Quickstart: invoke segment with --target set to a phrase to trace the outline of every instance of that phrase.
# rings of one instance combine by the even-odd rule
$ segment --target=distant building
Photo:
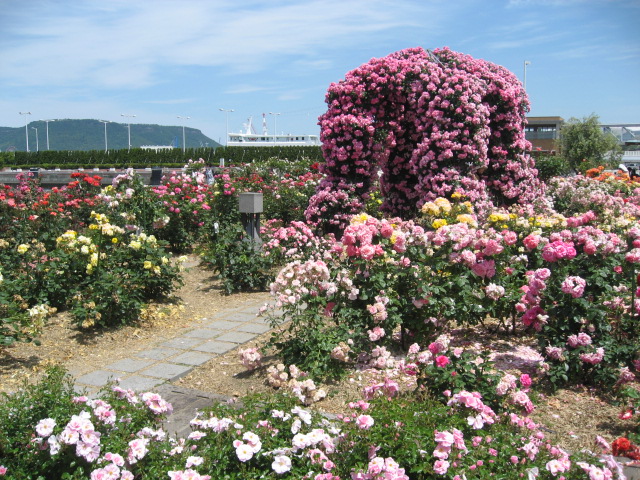
[[[153,150],[157,153],[158,151],[165,150],[172,150],[174,147],[171,145],[164,145],[166,146],[160,145],[142,145],[140,148],[144,150]]]
[[[626,147],[633,147],[637,148],[640,144],[640,124],[602,124],[600,126],[605,133],[609,133],[615,136],[621,146]]]
[[[528,141],[532,143],[532,151],[554,155],[557,153],[560,147],[559,138],[560,131],[564,122],[564,118],[557,116],[548,116],[546,117],[527,117],[527,124],[525,128],[525,136]]]

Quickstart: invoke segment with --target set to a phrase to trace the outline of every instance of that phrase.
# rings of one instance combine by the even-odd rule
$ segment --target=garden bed
[[[41,338],[42,345],[18,343],[7,349],[0,359],[0,391],[14,391],[24,379],[35,381],[48,365],[59,364],[76,376],[101,368],[163,339],[177,335],[180,328],[187,328],[192,321],[219,311],[230,310],[241,306],[248,300],[262,297],[268,301],[269,295],[265,292],[225,294],[219,280],[207,269],[197,264],[197,257],[191,257],[184,275],[185,285],[176,293],[175,302],[159,306],[156,311],[162,314],[151,315],[136,325],[100,331],[79,331],[65,313],[57,314],[44,329]],[[625,433],[626,423],[618,418],[620,407],[612,403],[599,391],[583,387],[575,387],[536,399],[537,408],[532,417],[546,426],[546,430],[556,442],[570,450],[593,449],[595,436],[600,435],[610,441]],[[238,354],[238,349],[264,345],[269,337],[267,333],[229,353],[216,357],[176,382],[180,386],[232,397],[240,397],[253,393],[271,393],[275,390],[266,383],[267,368],[278,363],[276,357],[265,357],[263,367],[250,372],[245,369]],[[498,365],[520,367],[525,371],[531,371],[531,339],[520,335],[489,335],[481,329],[473,334],[498,353]],[[370,371],[353,371],[342,381],[322,386],[328,393],[328,397],[313,407],[333,414],[346,412],[348,402],[361,399],[362,389],[376,376]]]

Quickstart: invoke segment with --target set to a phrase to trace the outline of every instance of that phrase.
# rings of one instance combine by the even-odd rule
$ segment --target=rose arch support
[[[411,48],[372,60],[350,72],[340,82],[331,84],[326,95],[327,110],[320,118],[322,148],[325,161],[319,168],[327,175],[311,200],[306,213],[309,222],[335,232],[348,216],[360,210],[379,177],[383,211],[406,219],[413,217],[424,203],[439,196],[448,197],[456,191],[475,203],[477,211],[491,205],[530,204],[540,197],[541,187],[533,160],[528,153],[531,147],[523,134],[529,103],[520,81],[504,67],[444,48],[433,51]]]

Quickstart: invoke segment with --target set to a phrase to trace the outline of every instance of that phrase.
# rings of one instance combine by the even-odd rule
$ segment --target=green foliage
[[[640,443],[640,390],[632,387],[625,387],[621,393],[627,402],[627,407],[625,411],[625,416],[630,423],[628,437],[634,444],[639,445]],[[636,360],[640,363],[640,359]]]
[[[7,479],[79,479],[107,477],[104,469],[119,465],[118,473],[129,478],[155,479],[186,474],[233,480],[260,478],[273,480],[281,478],[378,478],[386,472],[386,478],[425,480],[435,478],[461,478],[473,472],[475,478],[526,478],[531,471],[538,471],[540,480],[556,478],[548,469],[548,462],[567,455],[562,478],[569,480],[587,478],[577,461],[582,460],[598,464],[594,456],[583,454],[569,456],[544,440],[544,435],[525,418],[508,414],[496,416],[474,397],[481,407],[450,401],[440,393],[434,397],[424,392],[408,393],[391,398],[384,396],[349,404],[350,410],[332,418],[298,406],[294,398],[285,394],[249,396],[236,403],[217,403],[201,412],[191,423],[195,433],[186,439],[168,439],[162,428],[162,421],[171,409],[161,397],[150,393],[140,395],[109,384],[92,399],[75,393],[72,380],[60,367],[51,367],[39,383],[24,386],[20,391],[0,397],[0,463]],[[64,440],[74,428],[88,433],[91,438],[78,434],[77,442],[90,442],[99,449],[93,461],[84,457],[92,452]],[[480,414],[485,422],[481,428],[467,420]],[[448,459],[443,473],[438,457]]]
[[[216,167],[220,165],[220,160],[224,158],[226,167],[256,162],[265,162],[283,166],[301,161],[299,169],[306,165],[308,161],[317,162],[323,160],[320,147],[201,147],[197,148],[187,148],[185,152],[179,148],[156,151],[137,148],[110,149],[107,153],[102,149],[84,151],[80,150],[56,150],[33,152],[19,151],[0,154],[0,165],[15,168],[29,168],[33,167],[71,169],[82,167],[87,168],[141,168],[157,166],[182,167],[191,159],[203,159],[206,165]],[[292,160],[273,160],[277,155],[282,159]]]
[[[614,167],[618,164],[621,157],[621,151],[616,138],[612,135],[603,132],[599,126],[599,119],[597,115],[593,114],[580,120],[572,117],[563,127],[560,134],[562,155],[574,171],[582,173],[589,169],[601,165]]]
[[[571,166],[562,156],[556,155],[554,156],[541,156],[535,159],[535,165],[538,172],[538,178],[545,182],[553,177],[565,175],[572,172]]]
[[[459,352],[444,352],[445,364],[440,365],[435,361],[420,366],[417,381],[419,388],[426,390],[435,398],[445,399],[441,394],[447,390],[453,393],[458,393],[462,391],[475,391],[482,395],[483,402],[497,411],[502,409],[503,399],[497,395],[496,388],[502,376],[496,371],[494,363],[489,360],[491,351],[478,352],[474,350],[465,349]]]
[[[0,354],[4,347],[8,346],[17,341],[31,341],[34,335],[38,333],[35,325],[27,310],[28,305],[22,297],[13,295],[11,292],[17,291],[14,286],[10,285],[11,281],[3,278],[2,272],[0,269]]]
[[[218,272],[223,283],[225,289],[228,294],[239,291],[254,290],[265,290],[274,277],[272,258],[261,254],[260,244],[250,239],[240,224],[225,224],[220,227],[220,231],[214,234],[210,245],[206,247],[203,253],[203,259],[211,264]]]
[[[76,454],[76,445],[67,445],[58,439],[59,452],[50,454],[51,444],[44,438],[37,435],[36,427],[42,419],[52,419],[55,423],[51,437],[60,438],[60,434],[73,416],[84,416],[96,430],[102,455],[108,452],[118,453],[126,457],[127,444],[144,428],[156,430],[160,428],[164,416],[151,411],[144,402],[132,397],[133,392],[115,391],[109,383],[98,395],[99,399],[94,403],[80,393],[74,391],[73,379],[61,367],[50,367],[38,383],[30,385],[25,383],[21,390],[13,394],[3,394],[0,398],[0,429],[3,433],[0,437],[0,464],[7,468],[7,479],[88,479],[91,472],[98,466]],[[112,424],[97,416],[96,409],[100,405],[109,407],[116,421]],[[132,465],[133,470],[141,465]]]
[[[71,400],[75,395],[73,381],[60,367],[53,367],[48,369],[41,381],[33,385],[24,384],[22,389],[12,395],[0,394],[0,448],[0,463],[9,468],[10,478],[54,478],[59,477],[66,468],[59,469],[54,462],[46,459],[31,441],[33,439],[35,426],[41,419],[48,418],[60,419],[78,408]]]

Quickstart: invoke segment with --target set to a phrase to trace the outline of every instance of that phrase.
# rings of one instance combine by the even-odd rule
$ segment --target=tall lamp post
[[[281,115],[281,113],[279,113],[269,112],[269,114],[274,116],[274,143],[276,143],[277,139],[277,117]]]
[[[128,128],[128,151],[130,151],[131,147],[131,133],[130,126],[131,124],[129,119],[127,124]],[[135,115],[125,114],[121,114],[122,117],[129,118],[133,118],[137,116]]]
[[[225,112],[226,120],[226,138],[225,145],[228,146],[228,135],[229,131],[228,124],[228,114],[234,112],[234,110],[232,109],[227,109],[219,108],[220,111]]]
[[[527,79],[527,66],[531,64],[531,62],[526,60],[524,62],[524,69],[523,86],[525,91],[526,91]]]
[[[183,128],[182,126],[183,134],[183,153],[186,152],[186,143],[185,130],[185,126],[186,120],[190,119],[190,117],[188,116],[177,116],[178,119],[183,119]]]
[[[46,140],[47,150],[49,150],[49,137],[48,124],[49,122],[53,122],[56,121],[51,119],[49,120],[39,120],[45,122],[46,126]]]
[[[105,153],[108,153],[107,131],[107,124],[111,122],[107,121],[104,121],[100,120],[100,122],[104,124],[104,131],[105,149]]]
[[[38,128],[36,127],[30,127],[35,130],[36,134],[36,150],[38,153],[39,149],[39,145]]]
[[[25,117],[25,122],[26,144],[26,152],[29,152],[29,147],[28,128],[28,117]],[[19,112],[20,115],[31,115],[31,112]]]

